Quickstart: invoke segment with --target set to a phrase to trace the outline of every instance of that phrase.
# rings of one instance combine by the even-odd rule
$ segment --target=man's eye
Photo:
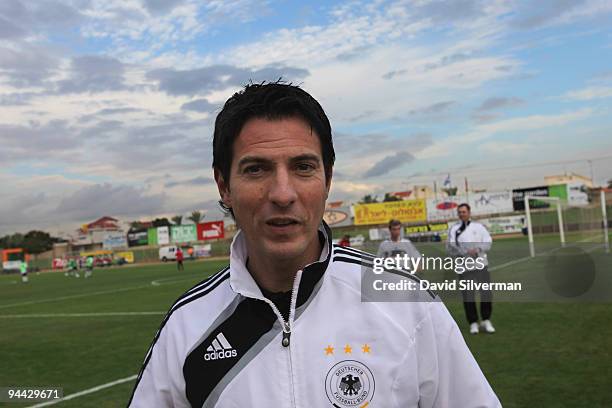
[[[315,166],[309,163],[299,163],[296,165],[296,169],[300,172],[311,172],[315,170],[316,168]]]
[[[244,169],[243,172],[246,174],[250,174],[252,175],[261,173],[263,170],[262,166],[256,165],[252,165],[254,166],[249,166]]]

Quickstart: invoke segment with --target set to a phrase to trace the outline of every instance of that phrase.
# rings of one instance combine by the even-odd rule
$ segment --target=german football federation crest
[[[375,387],[375,383],[373,375],[369,368],[362,363],[354,360],[345,360],[336,364],[331,368],[326,377],[326,394],[333,407],[339,408],[358,407],[362,407],[368,405],[373,398]]]

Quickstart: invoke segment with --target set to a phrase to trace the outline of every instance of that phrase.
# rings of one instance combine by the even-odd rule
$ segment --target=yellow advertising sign
[[[447,223],[438,223],[434,224],[429,224],[429,227],[431,231],[442,232],[442,231],[445,232],[449,229],[449,227]]]
[[[127,263],[134,263],[134,253],[131,251],[125,251],[123,252],[119,252],[115,253],[115,257],[118,259],[119,258],[124,258]]]
[[[426,220],[426,207],[425,200],[420,199],[368,204],[358,204],[354,206],[355,220],[355,225],[362,225],[383,224],[387,223],[392,219],[397,219],[403,222],[421,222]]]
[[[408,234],[415,233],[424,232],[428,232],[429,230],[427,225],[421,225],[417,226],[410,226],[405,228],[405,232]]]

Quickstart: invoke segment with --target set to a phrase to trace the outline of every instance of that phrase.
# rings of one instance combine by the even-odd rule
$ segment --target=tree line
[[[33,230],[24,234],[20,233],[16,233],[0,238],[0,248],[4,249],[17,248],[23,248],[27,253],[34,254],[38,254],[52,249],[54,243],[65,242],[63,239],[51,236],[49,233],[37,230]]]

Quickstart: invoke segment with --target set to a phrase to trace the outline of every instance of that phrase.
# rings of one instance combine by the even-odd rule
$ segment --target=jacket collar
[[[233,240],[230,249],[230,285],[233,290],[243,296],[263,300],[264,296],[246,266],[246,262],[248,258],[248,254],[245,237],[243,232],[239,230]],[[332,235],[329,227],[323,220],[319,226],[319,236],[323,238],[323,248],[320,255],[319,260],[304,267],[299,284],[299,288],[297,302],[297,306],[303,304],[310,296],[315,286],[323,275],[329,264],[332,253]]]

